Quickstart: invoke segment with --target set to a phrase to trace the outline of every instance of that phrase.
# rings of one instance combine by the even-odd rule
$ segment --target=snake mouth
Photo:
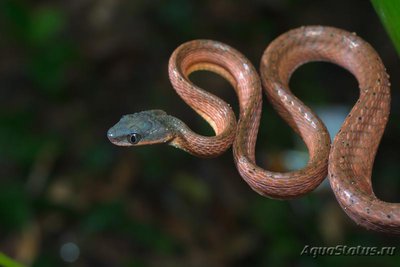
[[[108,136],[107,136],[110,142],[115,145],[120,146],[129,146],[130,144],[126,142],[119,139],[120,138],[116,138]]]
[[[107,137],[112,144],[119,146],[129,146],[129,145],[121,136],[116,134],[111,128],[107,133]]]

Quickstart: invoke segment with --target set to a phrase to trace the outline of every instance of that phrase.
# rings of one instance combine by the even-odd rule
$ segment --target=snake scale
[[[131,146],[164,143],[172,145],[199,157],[216,157],[233,145],[234,162],[240,174],[253,190],[264,196],[277,199],[288,199],[301,196],[308,193],[317,187],[327,175],[335,195],[343,210],[357,223],[368,229],[390,233],[400,233],[400,204],[384,202],[376,197],[372,190],[371,176],[374,159],[389,116],[390,102],[390,85],[385,68],[379,56],[369,44],[355,34],[337,28],[322,26],[308,26],[291,30],[281,35],[271,42],[262,56],[260,67],[261,78],[249,60],[234,48],[220,42],[209,40],[195,40],[183,44],[174,51],[169,61],[169,74],[172,85],[180,97],[193,109],[210,124],[215,132],[215,136],[203,136],[194,132],[180,120],[160,110],[151,110],[123,116],[119,122],[108,131],[107,135],[112,143],[122,146]],[[336,64],[346,69],[355,76],[359,84],[359,98],[348,115],[331,146],[329,134],[324,124],[313,111],[302,103],[291,91],[288,85],[292,74],[300,65],[313,61],[324,61]],[[268,171],[255,164],[255,147],[260,120],[263,88],[269,100],[277,112],[304,141],[309,152],[309,160],[306,166],[299,170],[284,173]],[[236,92],[239,102],[239,120],[230,107],[225,101],[195,85],[188,79],[191,72],[205,70],[217,73],[230,82]]]

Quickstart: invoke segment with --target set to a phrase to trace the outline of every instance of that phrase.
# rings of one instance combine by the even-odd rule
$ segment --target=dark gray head
[[[107,134],[108,139],[115,145],[124,146],[132,146],[165,143],[171,141],[174,137],[172,129],[166,124],[166,122],[169,116],[162,110],[150,110],[136,113],[123,116],[117,124],[110,128]]]

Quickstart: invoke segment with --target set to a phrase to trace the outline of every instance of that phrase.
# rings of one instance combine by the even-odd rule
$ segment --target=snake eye
[[[133,134],[128,135],[128,141],[132,144],[136,144],[140,141],[141,137],[141,135],[136,133],[131,133]]]

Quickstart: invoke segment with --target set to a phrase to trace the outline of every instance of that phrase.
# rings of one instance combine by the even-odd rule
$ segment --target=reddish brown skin
[[[400,233],[400,204],[381,201],[374,195],[371,183],[371,175],[374,158],[389,115],[390,99],[390,86],[385,68],[380,58],[371,46],[353,33],[331,27],[309,26],[292,30],[278,37],[266,48],[261,61],[261,78],[266,93],[270,101],[279,114],[304,141],[309,151],[309,161],[303,169],[285,173],[268,171],[256,165],[255,158],[255,147],[260,120],[262,99],[260,78],[252,65],[240,52],[222,43],[208,40],[197,40],[186,43],[176,49],[170,59],[169,66],[170,79],[174,88],[184,101],[190,106],[212,126],[216,136],[203,136],[196,134],[177,118],[167,115],[157,115],[153,118],[159,122],[169,131],[164,135],[147,136],[136,145],[142,145],[166,142],[199,157],[212,157],[220,155],[233,143],[233,149],[236,166],[241,175],[251,188],[260,194],[271,198],[286,199],[301,196],[311,191],[321,183],[329,170],[329,180],[338,201],[346,213],[357,223],[368,229],[390,233]],[[312,61],[324,61],[336,64],[350,71],[359,81],[360,97],[344,122],[331,147],[329,135],[323,123],[313,112],[291,93],[288,84],[292,74],[300,65]],[[222,100],[191,83],[188,77],[190,73],[198,70],[209,70],[221,75],[231,83],[239,99],[240,111],[238,123],[230,106]],[[112,142],[119,145],[129,145],[126,141],[120,142],[112,138],[120,131],[125,132],[124,123],[114,126],[116,130],[110,130],[109,137]],[[137,113],[135,120],[141,121],[141,113]]]
[[[330,27],[310,26],[292,30],[280,36],[271,43],[264,53],[261,63],[261,76],[265,91],[270,101],[281,116],[302,138],[308,147],[310,159],[306,167],[298,171],[283,173],[271,172],[258,167],[255,163],[254,151],[261,110],[261,95],[255,71],[250,67],[250,71],[243,71],[240,60],[251,66],[249,62],[241,55],[232,49],[222,51],[210,49],[201,57],[194,55],[185,61],[188,65],[195,61],[215,64],[230,73],[234,80],[233,85],[238,95],[240,106],[239,120],[233,146],[236,165],[242,177],[255,191],[265,196],[282,199],[300,196],[312,191],[325,178],[327,158],[329,151],[329,136],[323,124],[315,114],[291,93],[288,84],[291,74],[302,64],[312,61],[325,61],[339,65],[351,72],[359,81],[360,97],[343,124],[333,143],[329,157],[329,179],[337,199],[344,210],[355,222],[367,228],[383,232],[400,233],[400,206],[396,203],[387,203],[376,198],[371,185],[371,175],[374,158],[388,118],[390,105],[390,86],[385,68],[379,56],[371,46],[353,33]],[[194,41],[178,48],[170,61],[175,61],[174,55],[178,54],[185,45],[191,47],[209,45],[211,41],[200,43]],[[232,54],[236,54],[239,63],[232,61]],[[192,97],[185,100],[189,105],[193,105]],[[209,119],[218,124],[224,119]],[[181,91],[189,91],[188,86],[182,86]],[[213,117],[214,111],[208,108],[211,112],[208,117]],[[243,80],[238,78],[241,72],[244,76]],[[171,75],[174,86],[176,77]],[[186,80],[184,71],[182,76]]]
[[[281,115],[289,124],[304,140],[310,153],[310,159],[308,163],[303,169],[285,173],[268,171],[258,166],[255,161],[255,148],[261,113],[262,99],[262,90],[259,77],[253,66],[244,56],[234,49],[224,44],[215,41],[203,40],[196,40],[184,44],[176,49],[170,59],[169,69],[170,79],[175,89],[185,102],[209,122],[214,129],[216,136],[210,137],[200,136],[187,129],[183,130],[172,142],[173,145],[197,156],[209,157],[218,155],[227,149],[233,140],[234,157],[237,168],[241,175],[251,188],[260,194],[271,198],[284,199],[298,197],[311,191],[317,187],[326,176],[330,144],[329,135],[324,125],[315,114],[291,93],[287,86],[288,75],[285,80],[286,85],[278,88],[274,85],[269,86],[268,93],[277,100],[271,103],[279,110]],[[195,70],[206,70],[216,72],[230,81],[238,96],[240,108],[239,121],[235,128],[235,118],[228,104],[216,97],[192,84],[188,79],[188,75]]]
[[[261,69],[262,79],[269,97],[274,102],[283,102],[272,93],[273,88],[279,88],[282,83],[285,88],[292,72],[300,65],[310,61],[327,61],[338,65],[350,71],[358,80],[360,91],[359,98],[341,127],[333,142],[329,158],[329,181],[338,201],[344,210],[356,223],[373,230],[390,233],[400,233],[400,204],[381,201],[374,195],[371,183],[371,175],[374,159],[389,116],[390,102],[390,85],[385,68],[379,56],[369,44],[353,33],[330,27],[315,26],[313,27],[304,27],[287,32],[276,39],[268,46],[262,58]],[[285,107],[278,104],[278,110],[280,114],[285,114]],[[316,142],[316,138],[312,137],[310,142]],[[296,122],[297,118],[293,116]]]

